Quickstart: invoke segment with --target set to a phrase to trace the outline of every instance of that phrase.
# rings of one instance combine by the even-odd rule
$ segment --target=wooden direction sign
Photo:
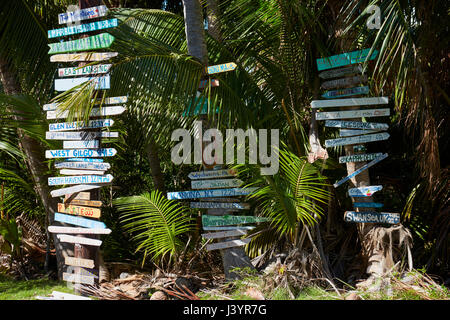
[[[114,148],[99,148],[97,149],[68,149],[50,150],[46,150],[45,154],[46,158],[60,158],[81,157],[85,157],[89,158],[94,157],[109,157],[114,156],[118,151]]]
[[[90,81],[95,85],[95,89],[99,90],[102,89],[110,89],[110,76],[108,75],[98,77],[85,77],[79,78],[57,79],[55,81],[55,91],[66,91]]]
[[[350,211],[346,211],[344,217],[344,221],[348,222],[367,223],[381,223],[396,224],[400,223],[400,215],[397,213],[387,213],[381,212],[381,213],[369,211],[360,212]]]
[[[77,162],[59,162],[55,163],[55,168],[60,169],[64,169],[62,168],[69,169],[95,170],[104,171],[110,169],[110,164],[108,163],[97,163]]]
[[[113,180],[113,176],[110,174],[106,174],[108,175],[96,175],[74,176],[51,177],[48,178],[48,186],[59,185],[83,184],[88,184],[107,183],[111,182]]]
[[[325,121],[325,127],[345,128],[352,129],[362,129],[367,130],[365,129],[382,130],[386,130],[389,128],[388,124],[382,123],[374,123],[355,121],[330,120]]]
[[[370,186],[364,187],[352,188],[348,190],[349,196],[354,197],[367,197],[371,196],[376,192],[382,190],[383,186],[381,185],[377,185],[375,186]]]
[[[65,213],[73,215],[88,217],[95,218],[100,218],[101,214],[101,210],[97,208],[88,207],[73,205],[71,204],[69,205],[61,203],[58,203],[58,211],[62,213]]]
[[[89,23],[70,26],[51,30],[48,30],[48,37],[49,39],[53,38],[60,37],[77,34],[84,33],[112,28],[117,27],[118,25],[118,19],[111,19],[107,20],[97,21]]]
[[[94,132],[83,131],[71,132],[66,132],[60,131],[62,132],[56,131],[58,132],[46,132],[46,139],[49,140],[92,140],[100,138],[118,138],[118,132],[106,132],[108,131],[102,132],[98,131]]]
[[[98,120],[91,120],[86,123],[83,121],[68,122],[58,123],[50,123],[49,126],[49,131],[68,131],[88,129],[96,128],[109,127],[113,125],[114,121],[111,119],[102,119]]]
[[[68,282],[81,283],[85,284],[94,285],[95,281],[95,278],[91,276],[86,276],[78,274],[68,273],[63,272],[63,280]]]
[[[327,98],[328,99],[344,97],[348,96],[357,95],[368,94],[369,92],[369,87],[367,86],[360,86],[358,87],[348,88],[337,90],[332,90],[328,91],[323,94],[322,95],[323,98]]]
[[[118,115],[122,113],[126,110],[123,106],[111,106],[107,107],[97,108],[92,108],[92,109],[90,113],[90,117],[108,116],[111,115]],[[67,118],[69,114],[69,110],[63,111],[59,111],[55,110],[57,111],[48,111],[47,114],[47,119],[56,119]]]
[[[240,203],[232,202],[228,203],[216,202],[191,202],[190,205],[191,208],[206,209],[213,209],[217,208],[222,209],[232,209],[245,210],[250,208],[250,205],[246,203]]]
[[[212,226],[221,226],[234,225],[252,223],[256,223],[268,221],[271,219],[264,217],[246,216],[242,216],[226,215],[220,216],[208,215],[204,214],[202,217],[202,225],[207,227]]]
[[[102,242],[101,240],[94,239],[68,235],[64,234],[57,234],[58,239],[62,242],[73,243],[85,245],[98,246],[100,246]]]
[[[380,208],[384,206],[382,203],[370,202],[354,202],[353,205],[356,208]]]
[[[223,179],[211,180],[213,179],[205,180],[195,180],[191,181],[191,185],[192,189],[206,189],[223,188],[234,187],[238,187],[243,184],[243,181],[235,178],[233,179]]]
[[[220,178],[223,177],[232,177],[236,175],[237,171],[233,169],[224,169],[220,170],[202,171],[195,172],[188,173],[188,177],[193,180],[202,179]]]
[[[89,219],[81,217],[55,212],[55,216],[54,217],[55,221],[76,225],[87,228],[96,229],[106,229],[106,225],[102,222]]]
[[[208,80],[201,80],[199,85],[199,89],[202,89],[206,87],[210,83],[212,87],[216,87],[219,86],[219,80],[215,79],[212,79]]]
[[[103,159],[99,158],[67,158],[63,160],[65,161],[72,162],[80,162],[97,163],[103,163],[104,161]]]
[[[82,200],[90,200],[91,193],[89,192],[77,192],[73,194],[67,194],[66,193],[64,202],[65,202],[69,201],[73,199]]]
[[[386,140],[388,139],[390,135],[385,132],[381,132],[383,133],[379,133],[364,135],[356,136],[352,137],[340,138],[337,139],[325,140],[325,147],[332,147],[337,146],[348,145],[364,143],[379,141]]]
[[[360,63],[371,60],[375,59],[378,54],[378,50],[374,50],[372,54],[369,57],[370,48],[365,48],[367,49],[352,51],[352,52],[335,55],[326,58],[316,59],[317,66],[319,71],[334,68],[340,67],[352,64]]]
[[[387,158],[388,154],[383,154],[382,156],[378,157],[365,165],[361,167],[357,170],[352,173],[346,177],[342,179],[334,184],[333,185],[335,188],[339,186],[345,182],[349,180],[360,173],[374,165],[386,158]]]
[[[208,66],[206,69],[207,74],[213,74],[225,72],[234,70],[237,66],[235,63],[231,62],[232,63],[227,63],[218,65]]]
[[[103,175],[104,173],[104,171],[91,170],[77,170],[67,169],[63,169],[59,171],[61,175],[93,175],[91,174]]]
[[[100,141],[98,140],[82,140],[78,141],[72,140],[70,141],[63,141],[63,148],[66,149],[86,148],[99,148],[100,146]]]
[[[341,137],[345,137],[362,135],[366,134],[375,133],[379,132],[381,130],[369,130],[347,129],[340,129],[339,134]]]
[[[236,230],[220,231],[222,232],[208,233],[202,234],[202,237],[206,239],[211,239],[224,238],[228,237],[239,236],[247,234],[248,231],[244,229],[234,229]]]
[[[358,154],[346,156],[343,156],[339,157],[339,163],[356,162],[360,162],[374,160],[374,159],[379,157],[382,156],[382,153],[372,153],[370,154]]]
[[[95,267],[94,262],[94,260],[88,259],[79,258],[69,257],[66,256],[65,259],[65,264],[71,266],[89,268],[93,268]]]
[[[359,75],[351,77],[338,79],[326,81],[322,83],[320,87],[323,89],[341,88],[353,85],[355,85],[367,82],[368,79],[366,75]]]
[[[60,77],[77,76],[83,75],[100,74],[109,72],[110,68],[111,68],[112,64],[101,64],[97,65],[90,65],[82,67],[58,68],[58,76]]]
[[[56,197],[83,191],[99,188],[100,188],[106,185],[90,184],[84,184],[80,185],[75,186],[58,189],[50,192],[52,197]]]
[[[49,226],[48,229],[49,232],[54,233],[75,234],[110,234],[112,230],[108,229],[95,229],[85,228],[71,227],[53,226]]]
[[[65,12],[65,13],[58,14],[58,18],[59,24],[69,23],[79,21],[91,19],[101,17],[106,15],[108,10],[108,8],[104,5],[100,5],[102,6],[91,7],[78,10],[74,11]]]
[[[111,35],[107,33],[104,33],[93,36],[79,39],[70,41],[62,42],[58,42],[49,44],[50,47],[49,54],[63,53],[76,51],[89,50],[94,50],[98,49],[109,48],[113,42],[115,38]]]
[[[73,199],[65,199],[64,202],[65,205],[69,204],[74,205],[79,205],[93,207],[101,207],[102,205],[102,201],[92,200]]]
[[[171,192],[167,193],[167,199],[190,199],[212,197],[227,197],[242,196],[247,195],[257,190],[259,188],[253,187],[251,188],[236,188],[222,189],[202,190],[198,190],[175,192]]]
[[[390,108],[385,108],[383,109],[375,109],[355,110],[343,111],[321,112],[316,112],[316,119],[319,120],[337,119],[356,118],[369,117],[373,117],[390,116]]]
[[[229,248],[239,246],[243,246],[249,243],[251,240],[249,237],[248,239],[236,240],[231,240],[219,243],[211,244],[207,245],[206,248],[207,251],[211,251],[213,250]]]
[[[216,231],[235,230],[251,230],[255,228],[254,226],[213,226],[209,227],[205,226],[202,226],[202,229],[206,231]]]
[[[101,98],[94,101],[95,100],[90,101],[97,105],[100,104],[106,105],[126,103],[128,99],[127,100],[127,96],[117,96],[119,97],[115,97]],[[43,104],[43,110],[46,111],[53,111],[58,109],[59,103],[51,103],[47,104]]]
[[[360,73],[364,72],[363,71],[362,65],[352,65],[354,66],[345,67],[321,72],[318,76],[323,79],[328,79],[345,76]]]
[[[311,103],[311,107],[314,108],[341,107],[357,106],[364,105],[371,105],[388,104],[388,97],[370,97],[368,98],[350,98],[344,99],[322,100],[313,100]]]
[[[53,55],[50,57],[50,61],[53,62],[75,62],[90,61],[88,62],[101,61],[108,60],[118,55],[118,52],[84,52],[80,53],[64,54],[59,54]]]

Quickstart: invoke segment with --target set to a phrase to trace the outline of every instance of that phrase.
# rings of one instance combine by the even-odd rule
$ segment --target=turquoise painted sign
[[[202,215],[202,225],[207,227],[216,226],[220,226],[235,225],[240,224],[255,223],[268,221],[271,219],[263,217],[245,216],[236,216],[228,215],[220,216],[206,215]]]
[[[111,19],[107,20],[98,21],[86,24],[76,25],[63,28],[48,30],[48,38],[53,38],[71,35],[90,32],[93,31],[101,30],[109,28],[118,27],[118,19]]]
[[[53,43],[49,44],[50,47],[49,54],[62,53],[78,51],[90,50],[94,50],[106,48],[110,47],[115,38],[111,35],[107,33],[104,33],[85,38],[70,41]]]
[[[317,66],[319,71],[329,69],[335,68],[352,64],[364,62],[367,60],[374,60],[377,56],[379,51],[375,49],[369,57],[370,48],[365,48],[367,49],[352,51],[352,52],[335,55],[326,58],[316,59]]]
[[[381,203],[371,202],[354,202],[353,205],[356,208],[380,208],[384,206],[385,205]]]

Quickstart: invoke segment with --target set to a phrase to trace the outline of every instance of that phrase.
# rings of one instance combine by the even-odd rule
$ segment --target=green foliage
[[[15,218],[11,218],[8,220],[0,219],[0,234],[5,241],[2,246],[0,251],[11,255],[12,259],[16,259],[16,258],[20,257],[20,250],[22,235],[22,231],[20,227],[16,224]]]

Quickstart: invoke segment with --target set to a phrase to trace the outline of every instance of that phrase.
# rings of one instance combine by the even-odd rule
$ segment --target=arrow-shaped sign
[[[220,197],[227,197],[242,196],[247,195],[259,189],[255,187],[253,188],[238,188],[222,189],[202,190],[198,190],[175,192],[171,192],[167,193],[167,199],[193,199],[197,198]]]
[[[88,259],[78,258],[66,256],[65,259],[65,264],[71,266],[82,267],[89,268],[93,268],[95,267],[94,260]]]
[[[369,92],[369,87],[367,86],[360,86],[358,87],[348,88],[336,90],[332,90],[328,91],[323,94],[322,93],[322,97],[328,99],[344,97],[348,96],[357,95],[368,94]]]
[[[71,224],[94,229],[106,229],[106,225],[102,222],[76,216],[55,212],[55,216],[54,217],[55,221]]]
[[[55,163],[55,168],[60,169],[65,169],[96,170],[103,171],[107,170],[111,167],[109,163],[96,163],[76,162],[59,162]]]
[[[110,68],[111,68],[112,64],[102,64],[98,65],[90,65],[82,67],[58,68],[58,76],[60,77],[77,76],[83,75],[100,74],[109,72]]]
[[[96,246],[100,246],[102,242],[101,240],[94,239],[90,238],[86,238],[82,237],[72,236],[64,234],[58,234],[57,236],[58,238],[61,242],[74,243],[86,245]]]
[[[89,158],[94,157],[110,157],[116,155],[117,151],[115,148],[100,148],[98,149],[70,149],[48,150],[46,151],[45,156],[47,158],[62,158],[81,157],[85,157]]]
[[[101,119],[99,120],[91,120],[87,122],[87,124],[83,121],[68,122],[58,123],[53,123],[49,124],[49,131],[68,131],[88,129],[96,128],[109,127],[113,125],[114,121],[111,119]]]
[[[93,229],[85,228],[71,227],[53,226],[49,226],[48,229],[49,232],[54,233],[76,234],[110,234],[112,230],[108,229]]]
[[[355,121],[330,120],[325,121],[325,127],[345,128],[352,129],[365,129],[382,130],[386,130],[389,128],[388,124],[382,123],[374,123]]]
[[[360,212],[350,211],[346,211],[344,217],[344,221],[348,222],[367,223],[381,223],[396,224],[400,223],[400,215],[397,213],[387,213],[381,212],[381,213],[369,211]]]
[[[351,77],[338,79],[326,81],[321,84],[321,88],[324,89],[341,88],[353,85],[356,85],[364,83],[368,81],[367,75],[359,75]]]
[[[367,197],[371,196],[376,192],[382,190],[383,186],[381,185],[377,185],[375,186],[370,186],[364,187],[352,188],[348,190],[349,196],[354,197]]]
[[[311,107],[314,108],[343,107],[355,106],[366,105],[371,105],[388,104],[388,97],[371,97],[369,98],[350,98],[344,99],[322,100],[313,100],[311,103]]]
[[[241,224],[256,223],[268,221],[271,219],[264,217],[246,216],[242,216],[226,215],[220,216],[208,215],[204,214],[202,217],[202,225],[207,227],[214,226],[224,226]]]
[[[372,153],[370,154],[358,154],[346,156],[343,156],[339,157],[339,163],[356,162],[360,162],[373,160],[383,155],[382,153]]]
[[[237,66],[235,63],[231,62],[232,63],[227,63],[223,64],[210,66],[206,68],[207,75],[225,72],[234,70]]]
[[[248,239],[236,240],[232,240],[219,243],[211,244],[207,245],[206,248],[207,251],[211,251],[213,250],[229,248],[238,246],[242,246],[248,244],[251,240],[249,237]]]
[[[70,41],[62,42],[58,42],[49,44],[50,47],[49,54],[62,53],[77,51],[90,50],[94,50],[98,49],[109,48],[113,42],[115,38],[111,35],[107,33],[102,33],[97,35]]]
[[[352,51],[352,52],[335,55],[326,58],[316,59],[317,66],[319,71],[338,67],[345,66],[351,64],[361,63],[367,61],[375,59],[378,54],[379,50],[374,50],[372,54],[369,57],[370,48],[365,48],[367,49]]]
[[[80,141],[63,141],[63,148],[66,149],[86,148],[99,148],[100,146],[100,141],[98,140],[82,140]]]
[[[46,140],[79,140],[83,141],[84,140],[93,140],[99,138],[118,138],[118,132],[108,132],[106,131],[102,132],[98,131],[92,132],[86,131],[68,132],[59,131],[55,132],[46,132]]]
[[[216,180],[195,180],[191,181],[191,185],[192,189],[208,189],[223,188],[234,187],[238,187],[243,184],[243,181],[242,181],[238,179],[218,179]]]
[[[86,184],[82,184],[84,185],[78,185],[70,187],[54,190],[50,192],[52,197],[56,197],[68,194],[94,189],[102,187],[107,185]]]
[[[50,57],[50,61],[53,62],[74,62],[89,61],[89,62],[109,60],[110,59],[117,56],[119,52],[81,52],[83,53],[60,54],[53,55]]]
[[[83,162],[96,163],[100,163],[104,162],[104,160],[100,158],[66,158],[68,159],[64,159],[64,161],[73,162]]]
[[[202,171],[195,172],[188,173],[188,177],[193,180],[202,179],[220,178],[223,177],[232,177],[236,175],[237,171],[233,169],[224,169],[220,170]]]
[[[72,175],[70,176],[77,175],[103,175],[104,173],[104,171],[89,170],[77,170],[67,169],[63,169],[59,171],[61,175]]]
[[[92,84],[95,85],[95,89],[99,90],[102,89],[110,89],[110,76],[108,75],[98,77],[85,77],[79,78],[57,79],[55,81],[55,91],[66,91],[89,81],[92,81]]]
[[[206,233],[202,234],[202,237],[206,239],[214,239],[230,237],[243,235],[247,234],[248,231],[244,229],[235,229],[233,230],[226,231],[211,233]]]
[[[364,130],[352,129],[340,129],[339,134],[341,137],[345,137],[363,135],[373,133],[377,133],[381,130]]]
[[[48,39],[53,38],[60,37],[77,34],[84,33],[112,28],[117,27],[118,25],[118,19],[111,19],[107,20],[97,21],[91,23],[75,25],[67,27],[50,30],[48,30]]]
[[[345,67],[337,69],[332,70],[324,71],[319,74],[319,77],[323,79],[327,79],[345,76],[360,73],[362,73],[363,69],[362,70],[362,65],[355,65],[353,66]]]
[[[83,184],[88,184],[107,183],[111,182],[113,180],[113,176],[110,174],[106,174],[108,175],[96,175],[74,176],[51,177],[48,178],[48,186],[59,185]]]
[[[334,139],[329,140],[325,140],[325,147],[333,147],[337,146],[348,145],[364,143],[379,141],[386,140],[388,139],[390,135],[388,133],[384,132],[380,133],[364,135],[351,137]]]
[[[91,19],[101,17],[106,15],[108,10],[108,8],[104,5],[100,5],[102,6],[98,6],[86,8],[74,11],[65,12],[65,13],[58,14],[58,18],[59,24],[69,23],[79,21]]]
[[[224,209],[232,209],[245,210],[250,208],[250,205],[246,203],[226,202],[228,203],[216,202],[191,202],[190,205],[191,208],[206,209],[213,209],[217,208]]]
[[[390,111],[389,107],[384,109],[376,109],[354,110],[345,111],[323,112],[316,112],[316,120],[340,119],[352,118],[373,117],[390,116]]]
[[[107,107],[97,108],[92,108],[92,109],[90,113],[90,117],[108,116],[113,115],[118,115],[122,113],[126,110],[123,106],[111,106]],[[69,114],[68,110],[64,111],[48,111],[47,114],[47,119],[56,119],[67,118]]]

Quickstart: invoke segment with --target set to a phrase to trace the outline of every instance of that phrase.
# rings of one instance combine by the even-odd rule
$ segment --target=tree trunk
[[[165,192],[165,185],[164,176],[161,169],[160,159],[158,153],[158,146],[153,138],[149,138],[147,149],[147,153],[149,164],[154,185],[157,190],[164,194]]]

